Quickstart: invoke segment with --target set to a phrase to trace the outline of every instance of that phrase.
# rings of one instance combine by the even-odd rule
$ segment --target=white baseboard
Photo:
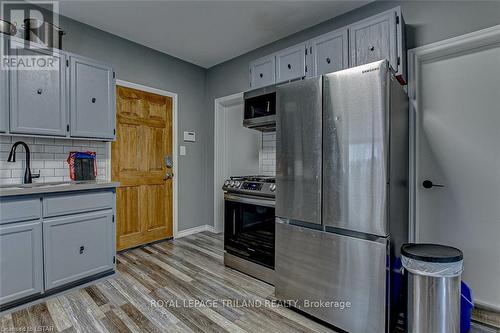
[[[184,230],[178,231],[177,234],[174,238],[181,238],[190,235],[205,231],[214,232],[214,227],[211,225],[204,225],[200,226]]]

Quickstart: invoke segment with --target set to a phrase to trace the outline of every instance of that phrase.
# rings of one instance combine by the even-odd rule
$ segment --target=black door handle
[[[445,187],[444,185],[436,184],[435,185],[432,181],[428,180],[425,180],[422,182],[422,186],[427,189],[429,189],[433,187]]]

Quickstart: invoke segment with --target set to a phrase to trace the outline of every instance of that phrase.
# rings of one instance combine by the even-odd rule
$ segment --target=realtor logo
[[[59,70],[59,58],[54,56],[53,47],[58,47],[62,33],[59,27],[58,1],[28,1],[24,2],[16,1],[1,1],[0,12],[0,18],[4,21],[9,22],[11,26],[10,30],[2,31],[4,37],[9,34],[13,37],[4,39],[1,44],[0,63],[0,70]]]

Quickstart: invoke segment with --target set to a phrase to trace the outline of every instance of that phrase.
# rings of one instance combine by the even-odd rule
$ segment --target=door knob
[[[291,64],[289,64],[287,65],[288,69],[291,69]]]
[[[372,51],[376,50],[375,49],[375,47],[373,46],[369,46],[369,50]]]
[[[164,180],[168,180],[173,178],[174,174],[172,173],[167,173],[164,178]]]
[[[444,185],[436,184],[435,185],[432,181],[428,180],[425,180],[422,182],[422,186],[427,189],[429,189],[433,187],[445,187]]]
[[[330,58],[326,58],[326,61],[329,65],[331,63],[331,59]]]

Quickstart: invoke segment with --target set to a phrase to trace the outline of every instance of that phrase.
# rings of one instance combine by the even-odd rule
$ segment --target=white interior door
[[[231,176],[258,175],[260,170],[259,155],[262,145],[262,134],[261,132],[243,127],[243,113],[244,103],[242,94],[236,94],[216,100],[215,113],[215,161],[214,165],[215,169],[214,192],[214,228],[216,232],[223,232],[224,201],[222,187],[225,180]]]
[[[416,80],[414,105],[416,110],[415,209],[415,241],[428,242],[455,246],[464,252],[464,266],[463,280],[471,286],[476,303],[500,309],[500,43],[500,37],[495,43],[485,42],[486,46],[478,48],[478,37],[459,43],[446,43],[434,48],[425,46],[423,51],[416,50],[415,73]],[[426,179],[444,187],[425,188],[422,184]]]

